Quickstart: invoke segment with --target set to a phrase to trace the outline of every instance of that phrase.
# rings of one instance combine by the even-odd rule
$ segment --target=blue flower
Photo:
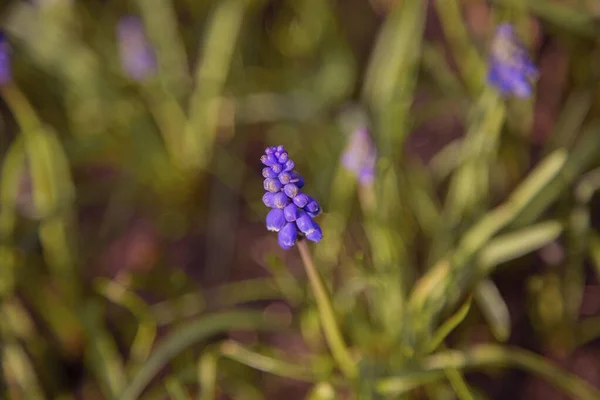
[[[369,184],[374,180],[375,174],[375,166],[377,158],[377,152],[372,140],[367,129],[362,127],[355,130],[350,137],[346,148],[342,156],[341,163],[346,169],[353,173],[361,184]]]
[[[268,230],[278,232],[278,243],[284,249],[290,249],[299,238],[305,237],[310,241],[319,242],[323,236],[321,228],[314,219],[321,211],[321,207],[317,201],[300,191],[304,184],[304,178],[294,169],[295,163],[290,158],[283,145],[267,148],[260,161],[265,165],[262,172],[264,179],[263,186],[266,192],[262,199],[264,204],[271,209],[266,218],[266,226]]]
[[[497,88],[500,93],[506,97],[511,95],[520,98],[526,98],[531,96],[533,92],[533,88],[532,83],[538,78],[538,71],[530,57],[525,47],[517,36],[512,25],[505,23],[497,26],[491,45],[489,60],[488,79],[488,83]]]
[[[5,36],[0,32],[0,85],[6,84],[10,82],[12,78],[11,60],[9,52],[10,51],[8,42]]]
[[[117,33],[119,45],[120,57],[123,70],[131,79],[138,81],[142,81],[155,74],[157,67],[154,51],[147,39],[141,19],[135,16],[127,16],[121,18],[117,27]]]

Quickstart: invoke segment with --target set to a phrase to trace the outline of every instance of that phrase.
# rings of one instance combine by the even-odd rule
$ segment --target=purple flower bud
[[[272,231],[278,232],[283,228],[287,221],[285,220],[284,213],[282,209],[275,208],[270,211],[267,215],[266,220],[266,224],[267,230]]]
[[[278,179],[272,178],[268,178],[264,180],[264,189],[268,191],[273,193],[278,192],[280,191],[283,185],[280,183]]]
[[[305,234],[311,232],[316,229],[315,228],[316,223],[313,220],[307,213],[303,211],[299,211],[299,215],[297,219],[296,220],[296,224],[299,230]]]
[[[284,171],[292,171],[294,169],[295,165],[294,161],[289,159],[285,162],[284,167]]]
[[[117,28],[117,34],[119,41],[119,49],[122,66],[127,75],[132,79],[138,81],[142,81],[155,74],[157,69],[156,61],[153,49],[147,39],[141,19],[135,16],[127,16],[120,19]]]
[[[263,195],[262,200],[265,205],[266,206],[270,208],[275,208],[275,193],[269,192],[267,192]]]
[[[317,201],[314,200],[309,197],[310,201],[308,203],[304,208],[305,211],[309,213],[316,214],[318,214],[319,213],[321,209]]]
[[[304,179],[301,175],[298,179],[299,180],[295,183],[298,188],[301,189],[303,186],[304,188],[305,181],[304,183]]]
[[[323,237],[322,231],[320,227],[317,223],[313,221],[314,223],[315,229],[309,232],[305,235],[307,239],[312,241],[315,242],[319,242]]]
[[[266,178],[277,178],[278,176],[278,174],[270,168],[268,167],[264,168],[263,167],[262,174],[265,179]]]
[[[290,183],[295,183],[299,181],[301,177],[301,175],[296,171],[291,171],[290,174],[291,180],[290,178]]]
[[[283,249],[290,249],[294,245],[297,238],[297,234],[296,225],[292,222],[293,223],[288,223],[279,231],[278,236],[278,241],[280,245]]]
[[[293,198],[293,201],[295,205],[301,208],[305,207],[308,203],[309,201],[309,197],[305,194],[301,193],[299,194]]]
[[[276,164],[277,164],[277,160],[275,156],[272,154],[266,154],[262,156],[261,157],[261,162],[265,165],[269,167],[271,167]]]
[[[276,147],[267,147],[265,150],[265,154],[267,155],[272,154],[276,151]]]
[[[288,153],[284,153],[286,152],[282,153],[281,154],[278,158],[278,162],[281,164],[285,164],[288,160],[289,162],[289,157]]]
[[[285,152],[285,147],[283,145],[279,145],[276,147],[276,151],[283,152]]]
[[[284,209],[287,205],[291,203],[291,202],[290,198],[284,193],[282,192],[278,192],[274,194],[274,204],[276,208]]]
[[[290,183],[292,180],[292,175],[288,172],[283,172],[279,174],[279,179],[281,183],[285,185],[286,184]]]
[[[296,221],[297,218],[299,213],[298,207],[294,204],[288,204],[284,209],[284,214],[285,218],[288,222],[292,222]]]
[[[274,172],[278,174],[282,172],[283,170],[283,166],[282,168],[281,164],[276,163],[271,166],[271,167]]]
[[[283,191],[284,189],[285,194],[291,198],[293,198],[297,196],[299,192],[299,188],[294,184],[290,183],[285,185]]]

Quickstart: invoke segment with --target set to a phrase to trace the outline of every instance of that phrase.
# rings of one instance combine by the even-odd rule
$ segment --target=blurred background
[[[316,399],[600,399],[600,220],[596,191],[600,186],[600,3],[595,0],[17,0],[1,2],[0,93],[0,327],[1,399]],[[323,240],[308,246],[329,291],[335,319],[359,372],[351,377],[338,367],[320,327],[326,317],[307,280],[297,248],[281,250],[275,233],[266,231],[260,158],[266,146],[285,145],[306,183],[304,190],[320,202]],[[495,26],[510,23],[539,72],[529,96],[502,96],[486,78],[493,51]],[[366,179],[343,162],[345,156],[372,170]]]

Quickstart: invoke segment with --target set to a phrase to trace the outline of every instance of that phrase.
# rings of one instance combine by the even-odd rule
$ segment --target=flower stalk
[[[356,378],[357,374],[356,364],[347,348],[336,320],[330,296],[326,287],[316,267],[306,241],[301,239],[297,244],[316,302],[324,334],[326,340],[333,356],[343,374],[350,379]]]

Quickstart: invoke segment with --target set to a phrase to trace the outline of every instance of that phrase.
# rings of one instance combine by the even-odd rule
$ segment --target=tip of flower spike
[[[138,81],[142,81],[155,73],[157,66],[154,51],[147,38],[142,20],[138,16],[129,15],[121,18],[117,25],[117,34],[119,41],[119,48],[122,67],[124,71],[130,78]]]
[[[341,159],[342,166],[354,174],[360,183],[369,183],[374,176],[375,164],[377,160],[377,151],[366,127],[360,127],[355,129],[350,138]]]
[[[495,87],[504,97],[511,95],[520,98],[525,98],[530,97],[533,93],[533,82],[537,77],[537,70],[525,47],[519,40],[512,25],[504,23],[497,26],[495,36],[491,43],[488,76],[488,84]]]

